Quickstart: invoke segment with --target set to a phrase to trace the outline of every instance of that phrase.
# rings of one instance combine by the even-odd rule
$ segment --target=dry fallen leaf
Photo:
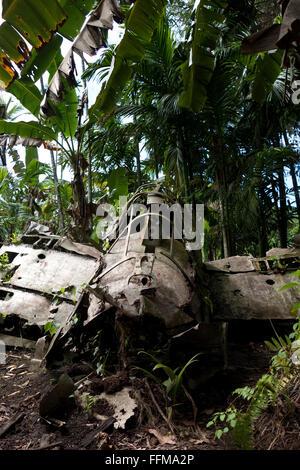
[[[148,429],[148,431],[151,435],[152,434],[158,439],[159,443],[164,445],[167,444],[172,445],[176,444],[176,440],[173,438],[169,436],[165,436],[163,435],[158,431],[154,429]]]
[[[10,397],[11,397],[16,395],[20,393],[20,390],[17,391],[12,393],[7,396]]]
[[[29,380],[28,380],[22,384],[18,385],[19,387],[23,388],[27,386],[29,384]]]

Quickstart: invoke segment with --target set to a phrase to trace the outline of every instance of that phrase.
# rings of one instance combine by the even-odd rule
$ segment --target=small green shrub
[[[164,393],[166,402],[167,415],[170,421],[172,415],[173,409],[177,404],[177,396],[180,389],[182,385],[183,375],[186,370],[192,363],[196,362],[196,358],[202,353],[199,353],[192,357],[181,369],[178,367],[173,369],[163,363],[153,355],[145,351],[141,351],[137,354],[144,354],[150,357],[156,364],[153,368],[151,372],[143,368],[135,366],[135,369],[142,371],[146,375],[160,385]],[[159,370],[161,370],[167,375],[167,379],[163,381],[157,376],[152,373]]]

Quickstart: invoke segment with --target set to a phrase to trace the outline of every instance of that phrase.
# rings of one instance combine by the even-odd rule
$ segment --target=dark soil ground
[[[86,410],[74,405],[68,409],[62,419],[63,423],[60,428],[44,420],[39,413],[39,403],[44,394],[54,386],[62,372],[68,372],[75,383],[90,372],[87,366],[78,364],[70,370],[65,368],[49,370],[41,369],[37,372],[31,370],[31,353],[18,349],[9,349],[5,364],[0,365],[0,433],[6,423],[18,413],[22,413],[19,421],[0,437],[0,450],[32,450],[42,448],[58,449],[119,450],[210,450],[231,449],[229,445],[215,438],[213,429],[205,427],[214,412],[225,410],[232,399],[231,393],[235,388],[247,385],[253,386],[261,376],[267,371],[271,354],[262,342],[247,342],[243,344],[229,344],[229,360],[230,368],[214,375],[209,381],[192,392],[194,403],[197,407],[197,418],[194,423],[192,402],[185,397],[182,404],[175,409],[173,420],[174,424],[174,433],[170,429],[158,410],[165,410],[158,385],[151,383],[151,387],[147,386],[145,379],[139,378],[130,379],[130,383],[140,401],[136,418],[128,423],[126,430],[115,430],[113,425],[95,437],[90,444],[86,444],[86,437],[99,426],[99,422]],[[103,385],[95,375],[90,377],[90,384],[86,389],[94,395]],[[273,420],[272,411],[268,421],[264,416],[267,433],[271,431],[269,424]],[[298,438],[293,440],[293,448],[300,449],[299,434]],[[299,413],[294,419],[299,433]],[[154,396],[158,406],[153,401]]]

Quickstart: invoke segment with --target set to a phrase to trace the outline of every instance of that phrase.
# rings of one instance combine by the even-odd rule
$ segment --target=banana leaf
[[[16,122],[10,122],[0,119],[0,134],[12,135],[18,137],[30,139],[35,139],[43,141],[56,140],[57,142],[57,136],[55,132],[50,128],[40,125],[37,121],[23,122],[24,121]]]
[[[263,103],[268,95],[271,91],[275,81],[278,77],[281,71],[281,65],[282,61],[283,51],[279,50],[274,53],[265,53],[264,56],[258,59],[256,75],[253,86],[252,93],[252,99],[259,103]]]
[[[25,5],[23,0],[3,0],[2,17],[11,25],[34,47],[38,48],[49,42],[58,27],[63,25],[67,19],[67,14],[56,0],[46,0],[48,2],[32,0],[27,0]]]
[[[34,84],[33,82],[28,80],[25,82],[22,80],[15,80],[7,89],[7,91],[13,94],[20,101],[23,106],[31,112],[34,116],[38,116],[40,109],[40,105],[43,98],[38,88]]]
[[[20,66],[27,61],[30,55],[29,49],[24,40],[14,28],[9,24],[9,23],[5,22],[0,25],[0,46],[1,50],[9,56],[11,60],[12,60]]]
[[[25,162],[27,168],[31,162],[31,161],[36,160],[38,160],[38,151],[36,147],[26,147]]]
[[[130,12],[126,25],[124,37],[116,49],[114,62],[112,63],[111,72],[108,80],[97,97],[95,105],[91,108],[90,115],[95,117],[100,113],[109,114],[114,108],[134,70],[134,65],[144,57],[147,44],[151,41],[153,34],[156,29],[163,14],[166,4],[166,0],[136,0]]]
[[[60,49],[63,39],[61,36],[55,35],[54,36],[51,41],[47,44],[40,50],[33,48],[31,52],[32,52],[31,57],[26,64],[21,73],[22,82],[30,84],[39,80],[46,70],[48,72],[51,65],[57,56],[60,55]],[[56,71],[59,64],[59,62],[56,67]],[[61,55],[61,60],[63,59]]]
[[[221,33],[220,26],[224,19],[222,12],[228,4],[221,0],[216,1],[201,0],[196,11],[196,19],[194,28],[190,59],[183,64],[182,69],[182,73],[184,84],[184,89],[179,98],[178,104],[182,107],[190,109],[196,112],[203,108],[207,98],[207,87],[211,80],[215,66],[215,58],[212,51],[216,46]]]
[[[0,89],[4,89],[15,80],[18,76],[17,72],[9,58],[6,54],[0,51]]]

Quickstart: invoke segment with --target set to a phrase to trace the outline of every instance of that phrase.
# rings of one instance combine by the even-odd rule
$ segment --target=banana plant
[[[163,15],[167,2],[166,0],[136,0],[126,20],[126,28],[123,38],[118,46],[116,47],[108,78],[97,98],[95,104],[90,110],[90,118],[95,119],[104,114],[110,114],[116,106],[118,100],[121,96],[123,90],[132,76],[137,65],[143,58],[146,51],[146,47],[151,41],[153,35]]]
[[[81,131],[81,117],[77,118],[78,99],[74,87],[76,86],[74,52],[83,57],[83,52],[93,56],[100,47],[106,46],[107,30],[113,28],[113,21],[122,22],[123,16],[118,0],[101,0],[97,7],[90,14],[83,28],[81,27],[94,4],[94,0],[50,0],[41,0],[38,4],[33,0],[28,0],[28,8],[24,9],[24,3],[20,0],[4,0],[2,17],[6,20],[0,27],[0,79],[2,87],[17,97],[26,108],[36,117],[43,118],[42,124],[36,121],[11,123],[3,119],[0,120],[0,130],[2,142],[8,145],[22,144],[26,146],[38,146],[42,144],[52,152],[60,147],[67,156],[74,172],[73,190],[79,213],[80,225],[86,220],[88,212],[86,205],[83,181],[84,159],[81,154],[83,135]],[[60,54],[61,35],[74,42],[65,58]],[[49,84],[42,94],[34,82],[42,78],[46,70],[50,73]],[[60,143],[60,135],[64,135],[64,143]]]
[[[241,50],[244,55],[259,54],[256,63],[256,73],[252,90],[252,99],[262,104],[272,89],[282,70],[282,66],[294,67],[300,71],[300,64],[298,51],[300,43],[299,41],[300,25],[300,6],[298,0],[287,0],[283,2],[281,7],[282,17],[275,18],[273,24],[243,39]]]
[[[189,58],[182,66],[182,72],[184,84],[184,89],[179,98],[179,106],[190,109],[196,112],[201,110],[206,102],[207,94],[207,88],[212,78],[215,67],[215,56],[213,51],[216,47],[221,35],[222,30],[221,27],[224,20],[224,10],[228,4],[222,0],[215,0],[211,1],[205,0],[196,0],[194,7],[196,10],[196,17],[193,30],[190,54]]]

